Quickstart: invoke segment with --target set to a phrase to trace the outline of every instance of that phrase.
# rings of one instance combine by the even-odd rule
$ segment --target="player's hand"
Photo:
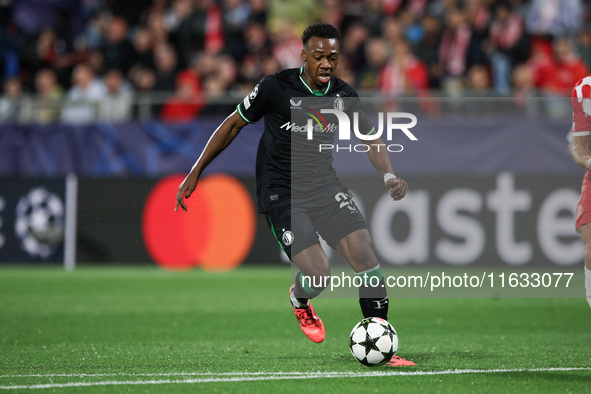
[[[408,189],[408,185],[404,180],[399,178],[389,180],[386,184],[390,192],[391,197],[395,201],[401,200],[406,194]]]
[[[187,207],[184,201],[185,197],[187,200],[191,195],[195,189],[198,181],[198,178],[189,174],[183,181],[180,185],[178,189],[176,197],[176,201],[175,212],[179,211],[178,210],[179,206],[187,213]]]

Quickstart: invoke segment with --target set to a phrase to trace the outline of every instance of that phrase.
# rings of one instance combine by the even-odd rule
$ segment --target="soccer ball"
[[[375,317],[366,318],[357,323],[351,332],[350,337],[350,350],[355,359],[366,366],[379,366],[385,364],[395,355],[398,348],[398,338],[395,330],[390,323],[383,319]]]

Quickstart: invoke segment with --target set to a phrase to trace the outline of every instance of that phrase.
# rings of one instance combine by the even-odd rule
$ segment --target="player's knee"
[[[355,263],[356,271],[364,271],[375,267],[378,265],[378,261],[373,250],[369,244],[351,251],[351,258]]]

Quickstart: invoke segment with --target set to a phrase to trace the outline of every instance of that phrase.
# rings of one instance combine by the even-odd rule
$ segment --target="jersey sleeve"
[[[573,122],[571,130],[571,137],[591,135],[591,76],[588,77],[584,78],[577,83],[573,89],[572,96]]]
[[[350,119],[353,119],[353,113],[358,113],[358,122],[359,132],[364,135],[371,135],[375,133],[376,129],[368,119],[365,111],[362,104],[361,99],[355,91],[351,87],[351,105],[349,113]]]
[[[270,99],[272,87],[272,76],[268,76],[260,80],[253,89],[237,106],[237,112],[244,121],[250,124],[255,123],[267,113],[271,111],[273,105]]]

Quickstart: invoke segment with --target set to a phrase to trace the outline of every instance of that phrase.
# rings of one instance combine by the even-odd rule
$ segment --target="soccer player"
[[[586,298],[591,307],[591,153],[590,149],[591,141],[591,75],[582,79],[575,84],[572,94],[573,120],[570,136],[570,153],[574,161],[581,166],[586,169],[582,184],[581,195],[577,208],[576,217],[576,228],[584,243],[585,249],[584,259],[585,265],[585,276]]]
[[[306,28],[302,36],[303,49],[301,55],[304,65],[298,69],[288,69],[262,79],[253,90],[222,123],[212,135],[200,156],[177,191],[175,212],[180,207],[186,211],[185,198],[189,198],[195,189],[200,175],[207,165],[231,143],[244,126],[254,123],[264,116],[264,129],[257,152],[256,171],[258,211],[266,216],[269,227],[282,248],[300,271],[290,289],[290,300],[301,329],[310,340],[319,343],[325,339],[325,328],[309,301],[320,294],[326,286],[320,281],[308,281],[304,277],[320,279],[330,274],[329,261],[319,243],[318,233],[343,256],[358,275],[373,278],[383,286],[384,282],[381,270],[373,249],[371,238],[364,219],[352,200],[351,196],[340,183],[332,166],[332,151],[319,152],[317,142],[301,137],[307,133],[296,132],[296,128],[284,126],[291,124],[291,108],[300,106],[300,101],[293,98],[324,97],[342,104],[342,98],[359,99],[352,87],[334,75],[339,59],[339,33],[334,26],[323,23],[315,23]],[[393,200],[401,200],[406,194],[408,187],[404,180],[395,176],[387,150],[376,146],[383,143],[379,138],[374,140],[368,153],[369,160],[382,176]],[[359,288],[359,301],[364,317],[380,317],[387,320],[388,298],[385,286],[372,287],[368,285]],[[375,131],[362,112],[359,116],[359,132],[370,134]],[[396,356],[388,363],[395,366],[416,364]],[[292,163],[292,150],[296,144],[303,161]],[[334,140],[334,134],[321,129],[317,138]],[[301,196],[312,197],[313,203],[299,203]],[[292,178],[292,169],[296,175],[301,183]]]

